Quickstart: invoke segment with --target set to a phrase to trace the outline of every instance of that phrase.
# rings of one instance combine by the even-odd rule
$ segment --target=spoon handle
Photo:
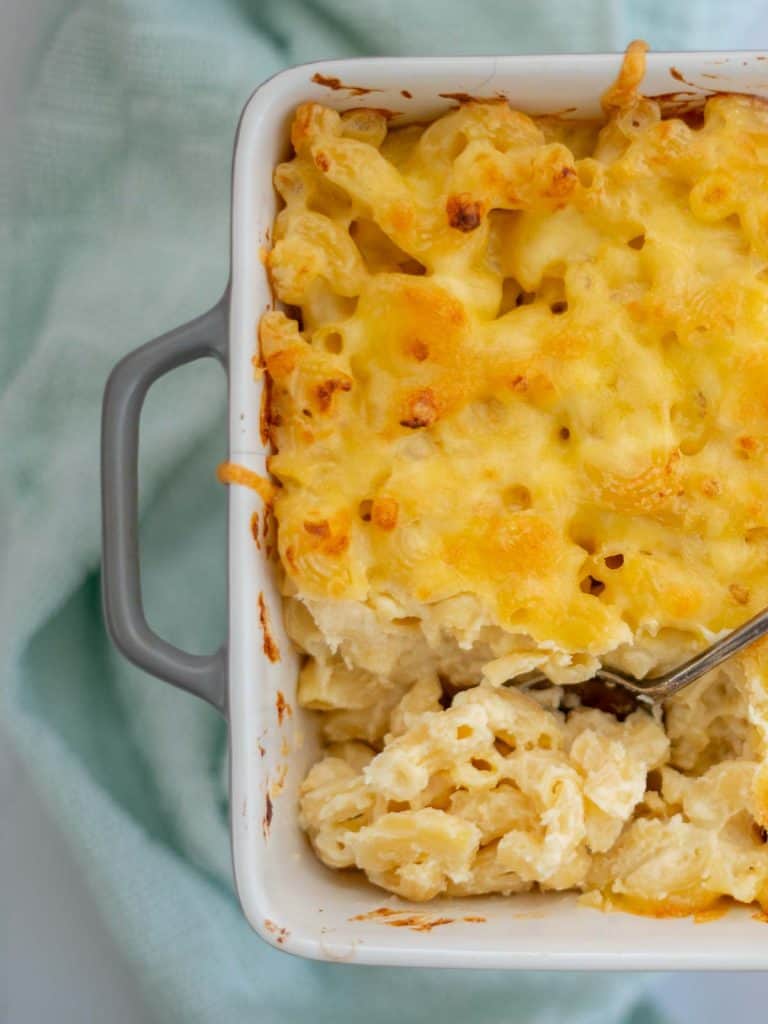
[[[679,691],[693,682],[760,638],[768,632],[768,609],[764,609],[741,626],[676,668],[660,676],[643,680],[637,680],[616,670],[601,669],[596,673],[600,678],[623,686],[637,693],[655,699],[664,699]]]

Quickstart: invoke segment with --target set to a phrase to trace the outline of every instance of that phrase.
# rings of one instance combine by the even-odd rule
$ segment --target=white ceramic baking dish
[[[264,475],[266,451],[258,430],[262,387],[252,368],[259,317],[273,303],[260,252],[268,244],[277,204],[271,181],[274,165],[287,156],[289,124],[296,104],[311,98],[340,109],[370,106],[394,111],[393,124],[433,117],[456,103],[451,94],[506,98],[529,113],[599,114],[599,96],[616,74],[621,56],[599,55],[415,59],[367,59],[311,64],[284,71],[257,88],[244,109],[237,134],[233,172],[231,280],[223,299],[209,313],[132,353],[114,369],[105,394],[103,430],[104,599],[107,624],[115,642],[135,664],[211,702],[229,720],[232,848],[238,894],[249,922],[269,943],[302,956],[348,962],[452,967],[590,969],[756,969],[768,967],[768,931],[745,908],[703,925],[686,918],[662,920],[598,912],[578,905],[574,895],[494,897],[413,906],[374,888],[352,873],[333,873],[318,862],[297,825],[297,787],[318,752],[313,717],[295,705],[297,660],[283,629],[273,564],[252,534],[252,517],[261,513],[260,498],[245,486],[229,488],[229,634],[226,646],[206,659],[178,651],[150,632],[141,606],[136,529],[138,421],[147,387],[168,370],[202,356],[215,356],[229,371],[229,459]],[[666,102],[685,105],[712,90],[768,94],[766,55],[746,53],[650,54],[644,89],[647,94],[678,94]],[[265,655],[264,616],[281,656],[273,662]]]

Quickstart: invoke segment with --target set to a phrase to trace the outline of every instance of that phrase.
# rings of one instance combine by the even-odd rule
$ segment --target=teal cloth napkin
[[[650,980],[644,976],[446,972],[349,967],[300,961],[275,951],[247,929],[232,891],[228,840],[225,726],[210,709],[133,669],[113,651],[102,629],[99,593],[98,433],[101,392],[110,366],[131,348],[202,311],[216,300],[226,281],[230,154],[238,113],[254,86],[284,65],[326,56],[620,49],[635,34],[662,48],[743,45],[758,32],[764,4],[731,5],[724,20],[719,3],[587,0],[206,0],[45,0],[39,45],[28,68],[18,144],[0,187],[0,645],[2,653],[2,720],[69,843],[119,948],[130,962],[146,999],[147,1020],[190,1022],[397,1021],[548,1022],[610,1022],[658,1019],[644,995]],[[213,482],[214,465],[225,455],[224,382],[218,370],[198,365],[174,374],[151,392],[142,426],[142,557],[148,616],[162,634],[191,651],[213,650],[225,632],[224,495]]]

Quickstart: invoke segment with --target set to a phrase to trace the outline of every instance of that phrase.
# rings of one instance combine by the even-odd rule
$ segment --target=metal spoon
[[[768,632],[768,609],[765,609],[738,628],[679,666],[661,675],[644,679],[637,679],[617,669],[601,667],[595,674],[595,678],[623,688],[637,694],[640,699],[650,702],[664,700],[686,687],[737,653],[750,645]],[[537,673],[536,678],[531,678],[529,682],[548,681],[543,674]]]

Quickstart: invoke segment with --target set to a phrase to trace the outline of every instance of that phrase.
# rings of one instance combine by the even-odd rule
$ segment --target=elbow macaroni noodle
[[[335,111],[313,103],[298,108],[292,128],[293,158],[277,167],[274,181],[283,201],[267,266],[284,311],[267,312],[260,325],[261,350],[271,390],[268,418],[287,629],[304,654],[298,699],[318,713],[328,750],[302,783],[300,817],[319,857],[331,867],[360,869],[377,885],[415,901],[438,896],[576,889],[592,904],[668,915],[703,910],[723,896],[768,907],[768,646],[757,645],[659,708],[611,709],[583,686],[602,661],[642,676],[669,668],[768,603],[768,104],[751,96],[710,97],[700,124],[663,116],[658,103],[639,94],[645,48],[632,44],[617,83],[605,94],[603,123],[527,117],[504,102],[467,102],[429,124],[392,128],[377,110]],[[550,686],[525,685],[533,669],[545,673]]]

